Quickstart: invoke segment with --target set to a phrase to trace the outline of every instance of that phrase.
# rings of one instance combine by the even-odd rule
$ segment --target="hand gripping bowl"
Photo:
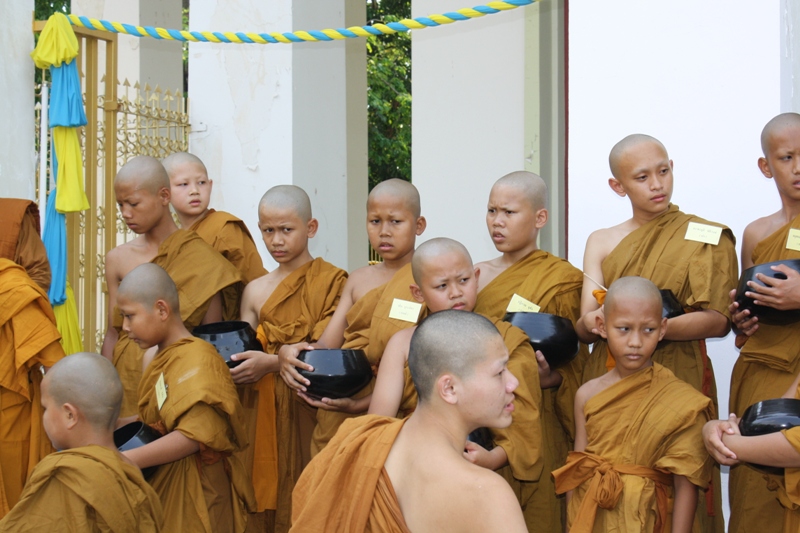
[[[527,334],[534,349],[541,351],[551,368],[557,368],[565,365],[574,359],[579,350],[579,341],[571,321],[565,318],[545,313],[514,312],[505,314],[504,320],[521,329]]]
[[[373,375],[371,366],[363,350],[331,349],[302,350],[297,359],[311,365],[315,370],[311,372],[298,368],[299,374],[311,382],[306,391],[308,395],[319,399],[324,398],[338,399],[351,397],[365,387],[371,380]]]
[[[132,450],[141,447],[154,441],[161,437],[160,433],[140,421],[135,421],[119,428],[114,431],[113,436],[115,445],[120,452]],[[145,479],[149,479],[156,471],[158,467],[155,466],[142,469],[142,474]]]
[[[792,428],[800,425],[800,400],[788,398],[780,398],[761,401],[752,405],[746,409],[739,423],[740,432],[744,436],[756,436],[769,434]],[[751,464],[751,466],[769,474],[782,475],[784,469],[775,467]]]
[[[475,443],[487,450],[490,451],[495,447],[491,432],[487,427],[479,427],[467,435],[467,440]]]
[[[198,326],[193,329],[192,334],[197,337],[213,345],[217,351],[222,357],[229,368],[234,368],[244,361],[231,361],[231,355],[251,350],[261,351],[263,348],[258,340],[255,332],[248,322],[241,321],[224,321]]]
[[[781,280],[786,279],[786,275],[781,272],[772,270],[771,267],[783,264],[795,270],[800,271],[800,259],[783,260],[756,265],[745,270],[742,274],[737,288],[736,301],[739,305],[740,310],[749,309],[751,314],[758,317],[759,322],[770,325],[787,325],[800,321],[800,310],[790,310],[782,311],[771,307],[756,305],[752,298],[745,296],[745,292],[750,290],[746,282],[751,281],[763,286],[765,285],[756,278],[756,274],[762,274],[768,277]]]
[[[673,318],[684,314],[684,310],[683,307],[670,289],[662,289],[660,291],[662,298],[662,318]]]

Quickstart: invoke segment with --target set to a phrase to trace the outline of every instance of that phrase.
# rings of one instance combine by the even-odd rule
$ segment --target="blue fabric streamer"
[[[66,224],[65,215],[56,210],[56,188],[54,187],[48,196],[46,206],[45,225],[42,236],[51,270],[51,282],[48,294],[49,302],[54,306],[63,304],[66,300],[67,257],[66,242]],[[53,182],[57,183],[57,163],[55,153],[53,151]]]
[[[49,127],[52,128],[57,126],[72,127],[79,127],[88,124],[82,101],[80,82],[75,59],[59,67],[50,66],[52,84],[50,96]]]

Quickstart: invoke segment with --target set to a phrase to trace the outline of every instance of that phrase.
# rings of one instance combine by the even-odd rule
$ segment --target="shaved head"
[[[114,180],[114,186],[134,184],[137,189],[143,189],[153,194],[158,194],[160,189],[165,188],[169,190],[170,186],[169,177],[163,165],[155,158],[148,156],[137,156],[130,160],[120,168]]]
[[[408,364],[419,399],[420,404],[427,402],[433,393],[437,379],[447,372],[461,379],[469,378],[477,366],[487,358],[487,345],[493,340],[503,341],[496,327],[486,318],[478,314],[466,311],[444,310],[430,315],[416,328],[410,343]]]
[[[202,168],[203,172],[207,175],[207,170],[204,164],[200,158],[187,152],[177,152],[168,156],[162,160],[162,164],[167,172],[170,176],[178,167],[185,165],[196,165]]]
[[[180,316],[178,291],[174,282],[163,268],[152,263],[145,263],[135,268],[124,277],[118,288],[118,298],[123,298],[140,304],[148,308],[153,307],[158,300],[165,301],[174,315]]]
[[[435,262],[444,255],[451,254],[458,255],[462,257],[472,265],[472,259],[467,249],[460,242],[447,238],[434,238],[420,245],[416,250],[412,259],[412,273],[415,283],[420,284],[424,275],[425,267]]]
[[[81,413],[91,426],[104,431],[113,430],[118,418],[122,402],[123,390],[118,374],[112,363],[102,356],[94,353],[77,353],[63,358],[47,371],[43,384],[48,395],[60,406],[68,403],[74,405]]]
[[[389,179],[378,184],[373,188],[368,197],[368,207],[370,202],[377,200],[384,197],[399,198],[403,200],[408,209],[416,220],[421,214],[421,205],[419,192],[416,187],[407,181],[399,179]]]
[[[654,144],[660,147],[666,156],[667,151],[663,144],[658,140],[651,136],[643,134],[633,134],[624,138],[614,145],[609,155],[609,164],[612,175],[619,180],[619,165],[623,157],[631,150],[643,144]]]
[[[800,128],[800,114],[792,112],[787,112],[776,116],[767,123],[761,133],[761,145],[764,156],[767,157],[770,147],[770,141],[772,136],[781,132],[788,127]]]
[[[658,311],[658,318],[661,319],[662,309],[662,298],[659,289],[648,279],[636,276],[618,278],[609,288],[605,299],[604,306],[606,315],[613,313],[617,304],[622,301],[628,301],[632,300],[642,303],[641,309],[645,310],[648,305],[653,305]]]
[[[518,191],[522,196],[532,207],[536,211],[547,207],[548,203],[548,191],[545,182],[540,176],[534,173],[525,171],[515,171],[504,176],[497,180],[493,187],[504,186],[510,187]]]
[[[297,214],[297,216],[305,222],[308,222],[312,217],[311,202],[306,192],[301,188],[294,185],[279,185],[269,189],[262,197],[259,203],[258,210],[260,212],[270,209],[290,209]]]

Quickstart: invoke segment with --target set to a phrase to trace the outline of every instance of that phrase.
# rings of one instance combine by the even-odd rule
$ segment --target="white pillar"
[[[781,111],[786,112],[791,111],[800,112],[800,6],[795,0],[781,0],[781,55]]]

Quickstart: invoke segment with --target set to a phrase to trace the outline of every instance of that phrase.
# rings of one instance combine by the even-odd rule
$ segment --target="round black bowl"
[[[772,270],[771,267],[783,264],[795,270],[800,271],[800,259],[783,260],[756,265],[745,270],[742,274],[737,288],[736,301],[739,305],[740,310],[749,309],[751,314],[758,317],[759,322],[770,325],[787,325],[800,321],[800,310],[788,310],[784,311],[769,307],[754,304],[753,299],[745,296],[745,292],[750,290],[746,283],[752,281],[760,285],[766,285],[756,278],[756,274],[762,274],[770,278],[781,280],[786,279],[786,275],[781,272]]]
[[[492,435],[489,429],[485,427],[481,427],[468,434],[467,440],[475,443],[481,446],[487,450],[491,450],[495,447],[493,440]]]
[[[740,432],[744,436],[759,436],[778,432],[782,430],[800,426],[800,399],[779,398],[762,401],[752,405],[746,409],[739,423]],[[783,475],[783,468],[774,467],[752,464],[751,466],[770,474]]]
[[[546,313],[514,312],[505,314],[504,320],[521,329],[527,334],[534,349],[541,351],[551,368],[556,368],[566,365],[575,358],[579,350],[579,341],[571,320]]]
[[[192,332],[193,335],[213,345],[217,351],[223,358],[229,368],[234,368],[244,361],[231,361],[232,355],[252,350],[262,351],[263,348],[250,324],[243,321],[224,321],[195,327]]]
[[[299,374],[311,381],[306,391],[308,395],[317,398],[330,398],[334,399],[351,397],[365,387],[371,380],[373,375],[371,366],[363,350],[321,349],[300,352],[298,359],[314,367],[314,372],[298,369]]]
[[[120,452],[132,450],[153,442],[162,436],[160,433],[140,421],[135,421],[119,428],[114,431],[113,436],[115,445]],[[158,467],[155,466],[142,469],[142,473],[146,480],[154,474]]]
[[[662,289],[660,291],[662,299],[662,317],[670,319],[684,314],[684,309],[673,293],[670,289]]]

